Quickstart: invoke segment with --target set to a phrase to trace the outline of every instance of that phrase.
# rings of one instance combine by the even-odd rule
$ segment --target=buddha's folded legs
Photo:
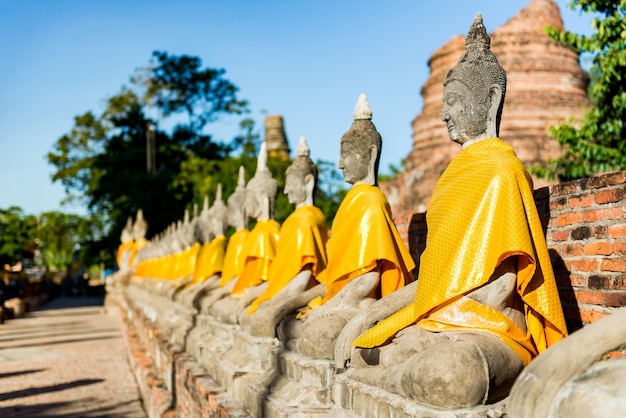
[[[351,368],[349,374],[356,380],[381,387],[386,390],[414,400],[422,404],[437,407],[454,409],[476,405],[500,399],[506,395],[523,366],[518,356],[496,336],[481,332],[452,332],[432,333],[415,326],[407,329],[396,337],[392,343],[375,350],[357,350],[359,355],[352,358],[362,363],[378,361],[377,366]]]

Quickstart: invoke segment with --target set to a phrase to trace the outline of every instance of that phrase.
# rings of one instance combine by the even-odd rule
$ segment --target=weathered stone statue
[[[198,253],[201,247],[200,243],[196,239],[194,223],[190,221],[189,211],[185,210],[183,221],[179,226],[176,232],[178,246],[174,254],[175,261],[174,266],[170,274],[170,279],[174,281],[173,284],[176,289],[187,284],[191,279],[194,271]]]
[[[325,268],[327,263],[326,246],[328,235],[326,220],[321,210],[313,205],[317,178],[317,168],[309,156],[310,151],[304,137],[301,137],[297,149],[297,157],[286,171],[285,193],[290,203],[295,205],[296,209],[284,222],[281,228],[275,256],[269,270],[266,289],[250,306],[248,313],[249,317],[242,319],[241,323],[253,336],[274,337],[277,324],[287,315],[304,304],[292,305],[289,300],[319,283],[316,279]]]
[[[125,226],[122,231],[120,239],[121,243],[119,247],[116,255],[116,259],[119,269],[122,270],[128,269],[130,266],[130,258],[133,251],[134,246],[133,235],[133,223],[131,217],[128,217],[127,222]]]
[[[490,48],[490,41],[483,24],[481,14],[477,14],[467,36],[465,53],[445,78],[441,119],[446,123],[451,139],[462,145],[462,150],[449,165],[437,184],[427,214],[428,244],[421,258],[416,292],[410,295],[411,287],[381,300],[353,321],[344,331],[337,346],[336,359],[340,366],[350,357],[348,344],[363,331],[376,324],[356,339],[348,374],[354,378],[430,406],[453,409],[488,403],[505,397],[521,369],[540,353],[563,338],[567,332],[543,232],[533,197],[532,180],[511,147],[497,137],[506,87],[506,75]]]
[[[243,244],[249,233],[248,226],[248,217],[244,207],[246,196],[245,174],[244,167],[240,165],[238,179],[238,184],[235,191],[228,199],[228,205],[227,224],[235,228],[235,232],[230,238],[226,250],[222,274],[219,286],[224,287],[231,282],[231,291],[238,273],[243,267],[245,260],[245,256],[243,253]]]
[[[201,218],[202,232],[201,237],[203,244],[198,256],[193,277],[190,285],[202,283],[208,280],[212,280],[216,286],[220,284],[218,278],[221,274],[223,267],[227,240],[225,236],[227,225],[226,219],[227,215],[227,208],[222,199],[222,191],[221,184],[218,184],[215,201],[212,207],[208,209],[208,199],[204,201],[206,210],[203,209]]]
[[[148,229],[148,225],[144,218],[142,209],[138,209],[136,216],[135,222],[133,224],[132,231],[134,246],[129,262],[129,266],[132,267],[135,265],[135,255],[148,244],[148,242],[145,237]]]
[[[267,155],[265,141],[261,145],[255,174],[246,187],[245,211],[248,216],[256,219],[257,223],[247,238],[243,250],[246,255],[245,263],[242,270],[239,274],[231,295],[235,297],[239,297],[246,293],[245,289],[266,282],[270,265],[275,257],[276,245],[279,236],[280,226],[274,219],[275,203],[279,186],[267,167],[266,161]]]
[[[275,202],[278,190],[277,182],[272,177],[266,163],[267,154],[264,141],[261,145],[255,174],[246,186],[245,210],[247,215],[257,220],[256,225],[247,236],[242,249],[245,259],[243,267],[238,273],[236,280],[229,297],[219,301],[211,308],[211,314],[222,321],[228,323],[237,323],[240,315],[249,305],[264,290],[270,267],[275,256],[280,226],[274,219]]]
[[[235,283],[238,273],[243,267],[245,260],[245,255],[243,251],[245,241],[250,232],[247,228],[248,226],[248,218],[244,206],[246,197],[245,176],[244,166],[240,166],[238,176],[238,183],[236,189],[229,197],[227,201],[227,209],[226,220],[228,225],[235,228],[235,232],[228,240],[224,256],[221,276],[219,282],[219,288],[214,289],[201,300],[201,311],[207,314],[215,302],[230,294]]]
[[[371,120],[372,113],[365,95],[361,95],[354,110],[354,123],[341,140],[339,167],[342,171],[345,180],[353,186],[342,202],[333,223],[331,236],[327,245],[328,266],[319,279],[325,288],[325,296],[314,299],[309,305],[312,310],[301,319],[283,321],[279,329],[280,339],[295,340],[295,350],[308,357],[332,360],[337,337],[347,322],[360,311],[380,297],[385,296],[401,288],[412,279],[410,272],[414,267],[414,263],[392,220],[389,205],[384,195],[377,186],[377,174],[382,140]]]

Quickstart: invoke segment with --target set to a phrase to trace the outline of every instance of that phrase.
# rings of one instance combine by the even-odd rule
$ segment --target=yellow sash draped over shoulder
[[[198,255],[195,270],[193,274],[193,278],[189,285],[191,285],[204,282],[207,279],[217,274],[221,273],[224,266],[224,258],[227,240],[224,234],[216,237],[208,243],[203,244]]]
[[[567,335],[564,317],[542,228],[533,197],[532,180],[510,146],[497,138],[488,138],[475,143],[462,150],[444,172],[435,189],[427,214],[428,236],[427,247],[420,259],[420,268],[415,302],[378,324],[355,340],[354,345],[361,347],[380,346],[402,329],[417,322],[424,329],[434,331],[458,329],[489,332],[498,336],[517,353],[525,364],[534,356]],[[499,264],[511,256],[518,256],[517,290],[524,303],[528,330],[526,335],[500,311],[463,297],[468,293],[487,282]]]
[[[238,274],[237,280],[230,295],[236,297],[245,293],[246,288],[257,285],[267,280],[269,269],[272,262],[276,254],[276,248],[280,233],[280,225],[273,219],[259,220],[244,242],[243,252],[245,255],[245,262]]]
[[[376,268],[380,264],[381,274],[380,293],[383,297],[402,287],[413,279],[410,272],[416,265],[402,240],[392,219],[389,205],[385,196],[378,187],[366,184],[357,184],[350,189],[341,204],[334,219],[331,236],[327,245],[328,264],[326,270],[320,274],[318,281],[326,283],[326,293],[322,303],[328,301],[353,279]]]
[[[312,277],[317,277],[327,266],[326,244],[328,237],[328,231],[325,218],[321,210],[312,205],[306,205],[295,210],[284,222],[281,228],[279,240],[277,244],[276,255],[270,267],[268,275],[268,286],[264,293],[253,302],[248,310],[248,314],[253,313],[261,303],[269,300],[282,290],[306,265],[311,264]]]
[[[224,263],[220,282],[220,286],[223,287],[235,277],[242,268],[245,262],[244,243],[250,231],[246,229],[240,229],[233,234],[229,239],[224,258]]]
[[[117,264],[119,269],[124,269],[129,267],[132,265],[131,262],[132,256],[134,252],[135,243],[131,240],[124,243],[119,246],[116,257]],[[123,257],[125,252],[129,251],[128,261],[128,265],[123,265]]]

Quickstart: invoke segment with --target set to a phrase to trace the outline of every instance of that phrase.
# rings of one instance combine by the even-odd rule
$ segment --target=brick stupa
[[[589,101],[586,91],[589,78],[585,71],[580,67],[578,54],[567,47],[555,43],[542,31],[545,26],[563,29],[563,23],[558,6],[551,0],[533,0],[508,22],[491,32],[491,49],[507,73],[508,82],[500,132],[500,138],[513,146],[519,158],[529,167],[536,162],[544,162],[559,155],[560,149],[556,140],[548,138],[547,128],[557,122],[566,120],[571,116],[580,117]],[[460,146],[450,140],[445,125],[440,119],[442,107],[443,81],[446,74],[456,63],[464,50],[464,36],[455,36],[431,56],[429,61],[430,75],[421,91],[424,103],[423,110],[413,121],[413,149],[405,159],[402,173],[395,179],[381,184],[392,206],[394,217],[405,216],[426,210],[437,181],[451,160],[461,150]],[[535,187],[541,187],[547,184],[544,180],[535,179]],[[488,28],[488,16],[484,17]]]
[[[287,159],[289,158],[290,150],[285,132],[283,117],[280,115],[270,115],[265,117],[265,139],[268,155]]]

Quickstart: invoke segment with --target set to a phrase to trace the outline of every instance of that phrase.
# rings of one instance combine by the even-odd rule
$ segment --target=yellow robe
[[[380,346],[402,329],[416,323],[424,329],[432,331],[459,330],[485,331],[498,336],[518,354],[524,364],[553,344],[561,340],[567,333],[561,305],[542,228],[533,197],[532,180],[511,147],[496,137],[474,143],[462,150],[445,171],[437,184],[427,213],[428,235],[427,247],[421,258],[415,302],[378,324],[355,340],[354,345],[361,347]],[[487,282],[499,264],[511,256],[518,256],[517,290],[524,303],[528,330],[526,335],[506,316],[495,309],[471,300],[463,296]]]
[[[133,251],[135,244],[132,240],[121,244],[118,248],[116,259],[119,269],[123,269],[128,268],[131,264],[130,262],[132,257]],[[122,261],[123,256],[126,251],[129,251],[128,265],[123,265]]]
[[[226,248],[227,239],[224,235],[220,235],[209,242],[204,244],[200,250],[197,259],[196,267],[193,276],[193,280],[189,285],[203,282],[207,279],[217,274],[221,273],[224,265],[224,256]]]
[[[268,288],[251,304],[248,314],[252,314],[262,302],[268,301],[277,294],[307,265],[311,265],[312,276],[316,278],[325,268],[327,263],[326,248],[326,243],[328,239],[328,230],[324,215],[316,206],[306,205],[297,209],[286,219],[281,227],[279,240],[277,246],[276,255],[270,267],[268,275]]]
[[[243,251],[243,245],[250,231],[246,229],[240,229],[233,234],[229,239],[224,259],[224,263],[220,282],[220,286],[223,287],[235,277],[242,268],[245,261],[245,255]]]
[[[190,247],[184,250],[181,256],[177,270],[175,278],[176,279],[186,280],[194,274],[196,267],[197,257],[199,252],[201,248],[201,244],[197,242]]]
[[[140,238],[140,239],[134,241],[134,244],[132,248],[131,255],[129,261],[129,267],[133,267],[135,262],[135,257],[138,251],[145,247],[148,243],[149,241],[144,238]]]
[[[245,262],[238,274],[237,280],[231,292],[231,296],[236,297],[243,295],[246,288],[257,285],[267,280],[270,266],[275,256],[277,244],[280,233],[280,225],[274,219],[259,220],[244,242],[243,252],[245,255]]]
[[[327,245],[328,264],[326,270],[320,274],[319,280],[326,283],[326,293],[322,303],[328,301],[353,279],[378,267],[381,271],[380,290],[379,294],[383,297],[402,287],[413,279],[410,272],[416,265],[402,240],[392,219],[389,205],[385,196],[378,187],[365,184],[359,184],[352,187],[343,200],[333,222],[331,237]]]

